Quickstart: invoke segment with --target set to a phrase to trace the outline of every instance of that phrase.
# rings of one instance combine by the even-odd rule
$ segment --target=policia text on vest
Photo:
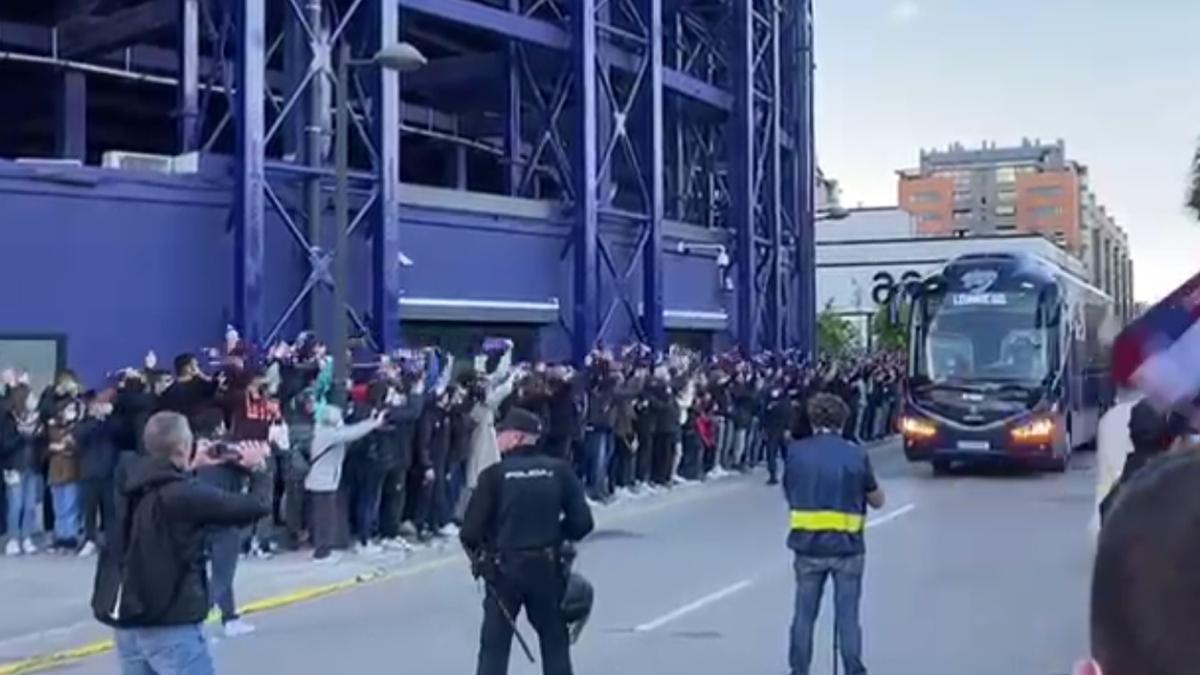
[[[884,495],[877,482],[866,450],[831,433],[818,432],[814,437],[792,443],[788,451],[784,485],[791,512],[788,544],[793,552],[797,585],[789,658],[792,675],[808,675],[813,651],[813,632],[827,578],[833,577],[836,620],[835,637],[847,675],[865,675],[867,671],[862,661],[862,632],[858,617],[865,558],[864,532],[866,507],[882,508]]]

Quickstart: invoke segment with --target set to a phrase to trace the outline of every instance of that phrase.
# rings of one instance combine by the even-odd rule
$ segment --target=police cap
[[[496,426],[496,432],[513,431],[538,436],[542,435],[542,423],[537,416],[525,409],[514,407],[508,412]]]

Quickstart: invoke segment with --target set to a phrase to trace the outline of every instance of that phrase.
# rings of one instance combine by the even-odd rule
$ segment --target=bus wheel
[[[932,461],[933,476],[946,476],[950,474],[952,466],[950,460],[936,459]]]

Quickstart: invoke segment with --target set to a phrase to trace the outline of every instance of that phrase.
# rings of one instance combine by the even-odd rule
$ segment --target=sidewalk
[[[22,662],[80,648],[107,651],[101,643],[112,638],[112,630],[91,618],[90,601],[96,559],[41,554],[34,556],[0,557],[0,647],[0,675],[28,672]],[[344,553],[336,564],[313,564],[310,551],[283,554],[268,560],[242,560],[235,579],[237,602],[253,624],[252,614],[327,594],[384,577],[404,576],[447,565],[466,563],[456,538],[449,538],[407,553],[387,552],[371,555]],[[595,507],[598,527],[643,512],[689,500],[722,485],[732,487],[738,480],[736,474],[702,483],[691,483],[651,494],[628,495],[611,504]]]
[[[0,673],[13,662],[80,646],[111,637],[111,630],[92,619],[89,605],[96,559],[41,554],[36,556],[0,557],[0,595],[5,611],[0,612]],[[235,585],[238,602],[243,607],[271,598],[271,605],[287,604],[303,598],[285,597],[297,595],[319,595],[339,588],[326,588],[331,585],[346,586],[407,567],[421,567],[431,564],[448,564],[459,557],[457,541],[448,539],[434,546],[421,548],[409,554],[390,552],[374,555],[345,554],[337,564],[313,564],[310,552],[287,553],[268,560],[243,560],[239,565]],[[253,607],[259,611],[270,607]]]

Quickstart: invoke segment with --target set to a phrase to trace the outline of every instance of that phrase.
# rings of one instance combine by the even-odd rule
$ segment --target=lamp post
[[[427,60],[416,47],[406,42],[385,46],[369,60],[353,60],[349,41],[343,40],[340,45],[335,85],[337,92],[335,125],[336,129],[335,146],[336,179],[335,196],[336,244],[334,255],[334,291],[333,344],[331,349],[334,360],[334,398],[339,403],[344,404],[347,392],[345,386],[350,374],[349,341],[347,316],[349,264],[349,204],[348,185],[350,101],[350,69],[354,67],[373,66],[402,73],[415,71],[426,65]]]

